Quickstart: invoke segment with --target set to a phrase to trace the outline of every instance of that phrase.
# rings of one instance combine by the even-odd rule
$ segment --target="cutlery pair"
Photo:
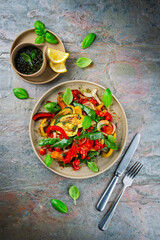
[[[133,156],[136,150],[140,140],[140,133],[136,134],[130,145],[117,169],[114,177],[106,190],[99,201],[97,205],[97,210],[102,211],[103,211],[116,184],[118,180],[118,179],[123,173],[127,167]],[[100,222],[99,225],[100,230],[102,230],[103,231],[107,229],[112,218],[115,210],[126,188],[127,187],[132,185],[133,180],[138,173],[141,169],[143,165],[141,163],[137,162],[128,170],[128,171],[123,180],[123,185],[124,185],[122,190],[115,202],[103,218]]]

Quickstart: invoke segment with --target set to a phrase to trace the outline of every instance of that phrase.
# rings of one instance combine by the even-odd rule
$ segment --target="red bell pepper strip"
[[[66,133],[61,127],[57,126],[50,126],[48,127],[46,132],[49,137],[51,137],[52,134],[50,132],[52,131],[56,131],[60,132],[62,136],[66,139],[70,139],[69,138]]]
[[[44,113],[38,113],[33,116],[32,119],[36,121],[36,120],[44,118],[51,118],[49,117],[53,118],[55,115],[51,113],[47,113],[43,112]]]

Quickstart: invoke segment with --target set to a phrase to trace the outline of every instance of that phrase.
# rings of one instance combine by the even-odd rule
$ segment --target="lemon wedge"
[[[67,72],[66,65],[65,67],[65,62],[57,63],[55,63],[51,61],[50,60],[49,64],[52,70],[56,72],[57,73],[62,73]]]
[[[47,49],[47,54],[50,60],[55,63],[60,63],[64,61],[69,57],[69,53],[64,52],[50,48]]]

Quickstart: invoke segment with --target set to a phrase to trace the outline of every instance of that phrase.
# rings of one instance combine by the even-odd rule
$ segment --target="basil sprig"
[[[82,57],[80,58],[76,61],[76,65],[80,68],[85,68],[89,66],[92,62],[92,60],[90,58]]]
[[[91,171],[95,172],[96,174],[99,170],[97,166],[94,162],[93,162],[87,162],[87,164]]]
[[[70,88],[67,88],[64,93],[63,95],[63,99],[66,105],[69,105],[73,100],[73,96],[72,92]]]
[[[87,35],[84,39],[82,43],[82,48],[84,49],[90,46],[94,40],[96,35],[93,33],[91,33]]]
[[[50,201],[53,207],[58,211],[62,213],[68,213],[67,206],[65,205],[66,204],[61,201],[57,199],[51,199]]]
[[[21,88],[14,88],[13,91],[14,94],[17,98],[22,99],[29,99],[27,98],[33,99],[29,97],[27,91],[25,89]]]
[[[112,99],[112,94],[109,88],[107,88],[103,94],[103,95],[102,99],[104,104],[107,108],[111,105]]]
[[[55,44],[59,42],[58,41],[54,35],[49,32],[47,32],[47,29],[46,31],[45,26],[41,21],[37,20],[34,24],[35,29],[35,33],[39,36],[35,39],[35,43],[37,44],[44,43],[44,41],[48,42],[49,43]]]
[[[69,190],[69,194],[74,201],[74,202],[76,206],[76,199],[78,199],[79,195],[79,189],[75,186],[71,186]]]
[[[90,116],[85,116],[82,122],[82,125],[83,129],[87,129],[91,126],[92,120]]]
[[[58,103],[52,102],[48,102],[50,103],[46,103],[44,106],[46,109],[47,110],[50,112],[55,113],[59,112],[61,109],[57,104]]]
[[[37,55],[37,51],[36,50],[32,50],[30,54],[31,58],[34,59],[35,59]]]
[[[53,161],[53,160],[50,154],[47,154],[45,157],[44,161],[47,166],[49,167]]]

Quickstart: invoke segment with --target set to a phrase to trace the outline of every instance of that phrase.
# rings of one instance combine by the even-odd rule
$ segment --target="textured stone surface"
[[[0,132],[0,235],[1,240],[27,240],[54,239],[73,240],[77,239],[94,240],[112,239],[117,240],[139,239],[144,240],[160,239],[160,232],[159,228],[160,222],[160,159],[159,137],[160,133],[159,121],[160,117],[159,109],[160,99],[159,95],[160,87],[159,73],[160,61],[160,8],[159,1],[143,0],[114,1],[72,0],[65,1],[59,0],[55,1],[47,0],[34,1],[0,0],[0,16],[1,20],[0,27],[0,89],[0,116],[1,125]],[[138,160],[145,164],[131,187],[127,189],[116,211],[108,231],[102,233],[97,226],[103,214],[96,211],[95,206],[100,196],[112,177],[117,164],[109,170],[97,177],[86,180],[76,180],[66,179],[51,172],[42,165],[33,152],[28,135],[28,125],[31,112],[36,102],[45,91],[58,83],[76,79],[83,79],[96,82],[110,88],[119,99],[125,110],[128,119],[129,131],[127,145],[138,130],[142,135],[140,145],[134,156],[134,161]],[[29,84],[21,80],[13,71],[10,64],[9,53],[11,45],[16,36],[26,29],[31,28],[37,18],[45,23],[48,29],[55,31],[63,41],[67,52],[71,53],[67,63],[68,72],[49,84],[38,86]],[[69,214],[62,214],[54,210],[49,202],[51,198],[62,199],[68,206]],[[13,87],[23,87],[28,91],[33,100],[19,100],[14,97],[12,91]],[[81,43],[86,34],[94,31],[98,37],[91,47],[85,50],[81,50]],[[77,58],[82,56],[90,57],[94,62],[93,66],[85,69],[78,69],[74,64]],[[71,184],[76,184],[80,191],[80,196],[75,207],[67,192]],[[122,186],[120,179],[111,198],[110,203],[115,199]]]

